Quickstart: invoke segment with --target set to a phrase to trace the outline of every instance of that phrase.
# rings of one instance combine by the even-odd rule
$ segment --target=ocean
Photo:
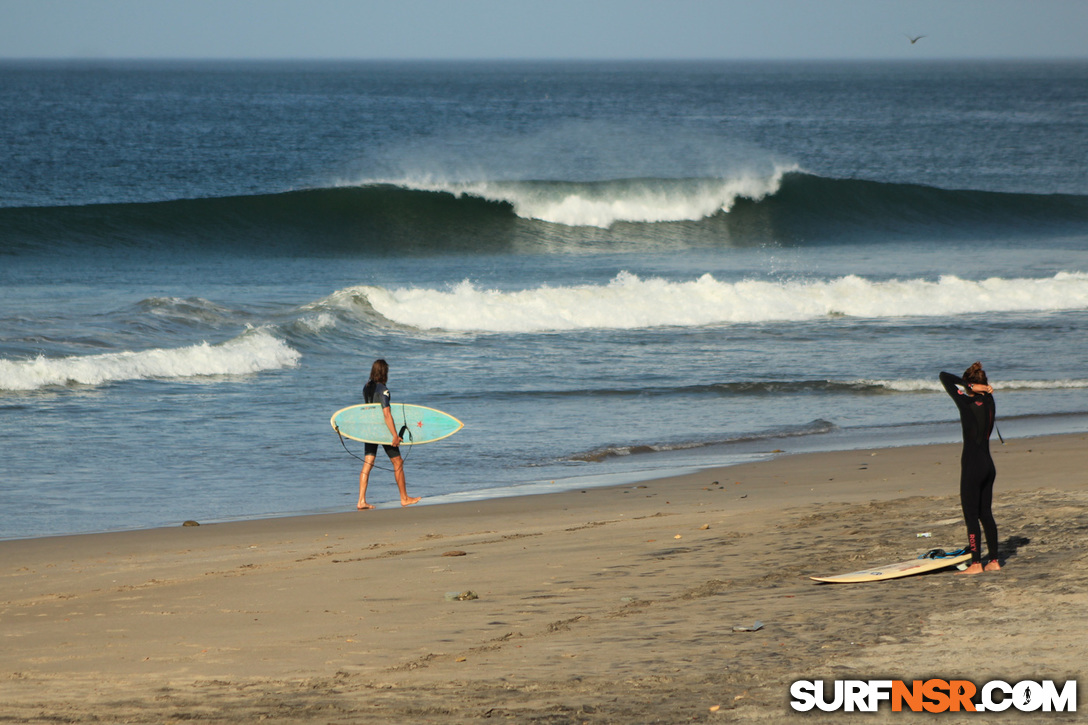
[[[23,538],[355,509],[358,467],[328,423],[332,412],[360,401],[372,360],[388,359],[393,400],[438,407],[466,423],[450,440],[405,449],[409,492],[433,503],[621,483],[792,452],[959,441],[959,419],[936,377],[982,360],[996,389],[998,428],[1005,439],[1088,428],[1088,63],[935,62],[931,63],[330,63],[4,62],[0,72],[0,538]],[[367,498],[383,507],[399,505],[391,472],[374,471]],[[954,467],[932,482],[957,491]]]

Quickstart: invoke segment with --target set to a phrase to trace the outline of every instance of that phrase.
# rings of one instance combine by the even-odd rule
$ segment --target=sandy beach
[[[798,679],[856,679],[1083,680],[1088,642],[1088,434],[1011,440],[992,446],[998,471],[995,505],[1006,567],[1000,572],[966,577],[952,569],[880,583],[824,586],[808,579],[913,557],[931,547],[962,547],[966,537],[958,508],[958,445],[779,456],[770,461],[609,488],[444,505],[125,532],[0,542],[0,722],[461,723],[487,720],[532,723],[629,723],[842,721],[843,714],[795,713],[790,708],[789,684]],[[941,722],[1073,722],[1077,713],[1009,713],[1001,715],[941,714]],[[866,721],[919,718],[885,709]],[[377,475],[371,487],[394,485]]]

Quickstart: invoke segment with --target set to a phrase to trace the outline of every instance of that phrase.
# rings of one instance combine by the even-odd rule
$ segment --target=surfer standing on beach
[[[959,377],[947,372],[940,372],[939,379],[959,409],[963,433],[960,488],[961,504],[968,533],[969,550],[972,556],[971,564],[963,573],[970,574],[999,570],[997,526],[991,508],[996,470],[989,449],[989,440],[995,422],[995,405],[990,384],[980,362],[975,362]],[[988,562],[983,567],[980,554],[980,521],[985,534],[988,551]]]
[[[382,445],[393,466],[394,475],[399,490],[402,507],[419,502],[422,498],[408,496],[406,489],[406,480],[403,468],[403,461],[399,448],[401,439],[397,431],[390,407],[390,393],[387,386],[389,366],[384,359],[378,359],[373,362],[368,382],[364,388],[364,403],[380,403],[385,422],[392,435],[392,445]],[[364,462],[359,479],[359,495],[357,510],[373,509],[374,506],[366,502],[366,493],[370,471],[375,464],[378,443],[366,443],[364,450]]]

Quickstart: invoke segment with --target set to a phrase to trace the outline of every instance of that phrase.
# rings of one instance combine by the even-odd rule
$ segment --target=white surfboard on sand
[[[932,549],[913,559],[888,564],[848,573],[823,577],[809,577],[815,581],[825,583],[853,583],[877,581],[915,575],[965,563],[971,559],[971,554],[960,550],[946,552],[940,549]]]

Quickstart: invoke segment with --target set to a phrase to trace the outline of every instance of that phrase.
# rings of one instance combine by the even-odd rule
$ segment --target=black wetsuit
[[[969,547],[973,562],[980,562],[980,523],[985,533],[989,559],[998,560],[998,532],[991,508],[996,471],[989,449],[989,439],[994,426],[995,406],[993,396],[988,394],[967,394],[956,386],[968,384],[961,378],[946,372],[940,372],[940,379],[944,387],[959,409],[963,433],[963,448],[961,456],[961,470],[960,493],[963,513],[968,532]]]
[[[366,404],[380,403],[383,409],[389,409],[391,404],[389,390],[384,384],[373,380],[369,380],[364,387],[364,400]],[[400,448],[390,445],[382,445],[389,459],[401,457]],[[378,444],[374,443],[364,443],[364,458],[368,456],[376,456]]]

